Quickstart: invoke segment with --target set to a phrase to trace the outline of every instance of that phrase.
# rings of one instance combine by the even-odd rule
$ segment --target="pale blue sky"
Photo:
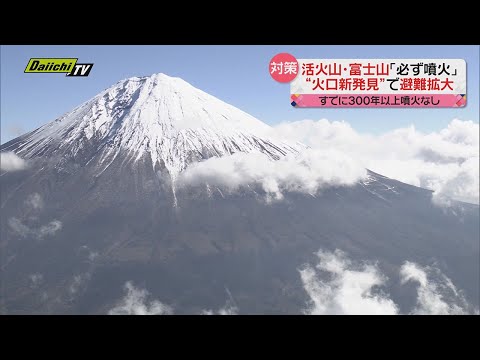
[[[346,120],[359,132],[381,133],[388,130],[413,124],[421,131],[431,131],[443,128],[454,118],[479,122],[479,46],[420,46],[416,45],[356,46],[270,46],[243,46],[1,46],[1,139],[2,143],[53,120],[121,79],[133,76],[142,76],[160,72],[173,76],[178,76],[195,86],[249,113],[268,124],[307,119]],[[289,85],[275,82],[268,74],[268,62],[278,52],[288,52],[298,58],[461,58],[467,61],[467,92],[468,104],[465,108],[443,109],[299,109],[291,107],[289,99]],[[61,74],[27,74],[23,72],[30,57],[79,57],[79,63],[95,63],[88,78],[68,78]]]

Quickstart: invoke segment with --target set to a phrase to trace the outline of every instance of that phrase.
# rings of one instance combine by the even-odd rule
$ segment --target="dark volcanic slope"
[[[194,194],[177,191],[178,206],[174,208],[169,183],[154,173],[150,164],[137,163],[135,167],[123,167],[119,160],[96,179],[88,166],[71,173],[58,169],[30,169],[1,176],[2,313],[106,313],[123,294],[123,286],[129,279],[149,290],[154,297],[174,306],[177,313],[199,312],[202,308],[219,308],[227,299],[225,288],[229,289],[242,313],[299,313],[307,300],[297,269],[305,262],[313,260],[313,253],[319,249],[341,249],[348,252],[353,258],[379,260],[389,276],[389,267],[399,266],[406,260],[427,264],[436,263],[458,288],[465,290],[467,299],[478,307],[479,275],[478,253],[479,219],[478,206],[459,204],[447,210],[432,205],[430,192],[373,174],[368,185],[361,183],[353,187],[331,188],[315,197],[289,194],[282,202],[267,204],[251,192],[230,196],[214,192],[210,197],[200,190]],[[55,220],[61,221],[62,227],[56,232],[39,237],[39,229]],[[35,193],[41,194],[44,204],[41,211],[26,205],[30,195]],[[12,218],[34,230],[22,236],[12,228]],[[41,288],[32,285],[31,274],[42,274]]]
[[[255,119],[178,81],[161,76],[121,82],[58,120],[1,146],[0,151],[14,151],[28,160],[29,166],[24,170],[0,173],[1,226],[0,231],[1,273],[0,312],[16,314],[35,313],[107,313],[124,296],[124,284],[129,281],[150,292],[152,297],[172,306],[176,313],[198,313],[203,309],[218,309],[231,299],[242,313],[300,313],[309,299],[302,285],[298,270],[305,262],[316,263],[315,251],[341,249],[354,259],[378,261],[383,272],[393,280],[398,279],[398,267],[407,260],[423,265],[435,264],[464,292],[468,302],[479,308],[479,206],[455,202],[448,209],[432,205],[431,192],[371,173],[368,180],[349,187],[328,188],[316,196],[287,193],[283,201],[265,203],[260,190],[228,195],[215,190],[210,193],[203,187],[173,192],[171,181],[189,162],[236,152],[262,151],[273,160],[302,148],[274,142],[255,135],[253,130],[264,127]],[[412,302],[391,283],[389,290],[403,311]],[[243,119],[236,133],[229,133],[228,122]],[[188,127],[197,117],[201,119],[201,127]]]

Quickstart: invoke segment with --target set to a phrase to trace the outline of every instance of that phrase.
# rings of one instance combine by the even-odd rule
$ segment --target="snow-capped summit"
[[[13,144],[17,153],[26,159],[42,155],[59,155],[70,158],[80,153],[84,157],[100,157],[100,164],[109,163],[120,154],[126,155],[129,159],[138,160],[148,155],[154,167],[158,163],[165,166],[172,176],[185,169],[189,162],[197,161],[214,156],[220,156],[237,152],[246,152],[259,151],[274,159],[301,149],[300,143],[293,145],[270,139],[264,135],[270,127],[252,116],[196,88],[179,78],[172,77],[160,73],[145,77],[133,77],[120,81],[61,117],[20,138]]]

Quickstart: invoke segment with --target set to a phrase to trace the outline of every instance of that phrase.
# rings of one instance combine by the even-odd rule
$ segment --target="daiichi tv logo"
[[[78,77],[80,76],[85,77],[89,75],[94,63],[85,63],[81,64],[77,63],[78,58],[31,58],[28,63],[25,69],[24,73],[66,73],[66,76]]]

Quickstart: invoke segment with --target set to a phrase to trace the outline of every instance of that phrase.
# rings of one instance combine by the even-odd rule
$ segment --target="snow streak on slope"
[[[154,167],[157,163],[166,168],[173,179],[191,162],[211,157],[243,152],[261,151],[272,159],[278,159],[289,153],[296,153],[302,146],[272,140],[262,135],[271,130],[269,126],[238,109],[192,86],[181,79],[169,77],[163,74],[156,74],[149,77],[135,77],[121,81],[96,96],[58,119],[28,134],[2,150],[15,146],[15,152],[25,158],[49,155],[59,155],[63,157],[74,157],[80,152],[99,156],[100,170],[107,168],[120,153],[128,153],[127,160],[138,160],[149,155]]]

